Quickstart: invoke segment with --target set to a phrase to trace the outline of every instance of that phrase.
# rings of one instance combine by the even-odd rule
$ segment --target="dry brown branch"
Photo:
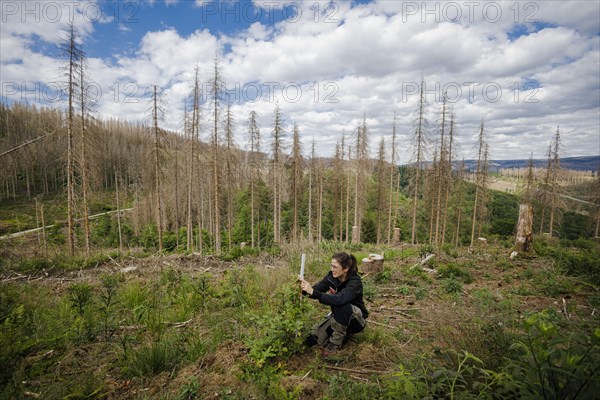
[[[312,371],[312,369],[310,369],[305,375],[304,374],[300,380],[303,380],[308,377],[308,376]]]
[[[327,365],[326,364],[326,368],[336,370],[347,372],[357,373],[362,374],[387,374],[391,371],[368,370],[362,370],[346,368]]]
[[[369,382],[369,380],[365,378],[360,377],[352,375],[348,375],[352,378],[356,380],[364,381],[365,382]]]
[[[192,322],[192,318],[189,319],[189,320],[182,322],[166,322],[164,323],[175,328],[179,328],[187,325],[191,323]]]

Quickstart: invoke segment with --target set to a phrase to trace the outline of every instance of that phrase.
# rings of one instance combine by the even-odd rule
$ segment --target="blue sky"
[[[369,126],[373,155],[381,137],[389,141],[394,112],[400,137],[398,162],[408,162],[417,98],[416,89],[422,76],[426,84],[431,139],[436,140],[442,93],[447,90],[457,122],[459,157],[472,158],[479,123],[485,119],[492,159],[541,157],[559,124],[564,144],[564,156],[600,155],[600,2],[594,1],[365,1],[322,1],[252,0],[216,2],[199,0],[111,1],[79,0],[20,1],[4,0],[0,4],[0,91],[3,101],[36,103],[59,107],[65,106],[47,93],[60,82],[62,32],[73,19],[88,57],[89,72],[99,93],[95,107],[97,116],[143,121],[145,117],[147,88],[157,84],[162,90],[167,111],[163,126],[181,132],[184,103],[189,94],[196,65],[203,82],[209,81],[213,60],[217,54],[236,118],[237,144],[245,145],[246,120],[251,109],[258,112],[265,144],[269,137],[276,103],[282,110],[288,134],[297,123],[308,155],[311,140],[315,139],[318,154],[328,157],[343,134],[350,135],[365,115]],[[208,138],[210,122],[207,116],[202,134]]]

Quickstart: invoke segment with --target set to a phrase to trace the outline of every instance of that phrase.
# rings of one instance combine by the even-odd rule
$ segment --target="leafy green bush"
[[[458,280],[454,278],[449,278],[444,280],[444,288],[447,293],[451,294],[455,294],[462,293],[463,289],[463,287],[462,283]]]
[[[389,281],[391,277],[392,273],[392,272],[389,268],[385,267],[382,271],[375,275],[375,279],[374,277],[375,282],[380,283],[384,283]]]
[[[247,246],[243,248],[239,247],[240,246],[235,246],[230,250],[220,255],[219,258],[224,261],[233,261],[243,256],[248,255],[257,255],[260,253],[260,249]]]
[[[449,264],[438,267],[438,273],[437,275],[438,279],[453,279],[461,281],[467,284],[473,283],[474,279],[471,273],[467,270],[461,267],[454,263],[449,263]]]
[[[137,240],[140,244],[146,248],[158,248],[158,231],[156,225],[152,223],[144,226],[141,233]]]
[[[600,246],[585,240],[571,241],[558,241],[551,238],[549,239],[536,240],[533,245],[536,253],[540,256],[546,256],[554,259],[559,267],[568,275],[580,276],[595,284],[600,284],[600,262],[597,261],[600,259]],[[559,244],[577,246],[576,248],[564,247]]]
[[[289,284],[283,286],[274,297],[280,300],[279,304],[258,313],[250,313],[250,320],[253,333],[244,340],[249,348],[249,356],[257,368],[262,368],[266,362],[274,358],[286,358],[304,348],[304,341],[308,333],[308,322],[311,315],[309,311],[313,308],[308,301],[299,297],[298,289],[296,284]]]
[[[574,399],[580,399],[594,398],[600,391],[600,328],[596,328],[589,336],[581,333],[561,334],[558,325],[559,317],[554,313],[545,311],[531,316],[525,320],[526,336],[523,340],[518,341],[512,346],[520,353],[518,357],[508,360],[504,370],[512,377],[513,393],[515,398]]]

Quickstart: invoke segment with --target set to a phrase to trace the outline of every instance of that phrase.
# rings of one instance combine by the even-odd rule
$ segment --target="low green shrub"
[[[454,263],[448,263],[450,264],[440,266],[438,269],[438,273],[437,275],[438,279],[453,279],[464,282],[466,284],[471,284],[474,280],[473,275],[467,270]]]
[[[299,297],[298,289],[296,284],[285,284],[273,297],[279,301],[273,305],[267,305],[266,310],[259,310],[259,313],[250,312],[251,333],[246,337],[245,342],[249,349],[248,355],[257,368],[261,368],[270,360],[276,358],[287,358],[304,348],[304,341],[308,334],[310,327],[310,321],[312,306],[307,300]]]
[[[335,374],[330,378],[325,396],[322,398],[325,400],[347,399],[360,400],[364,400],[381,399],[386,398],[384,390],[378,385],[374,383],[357,381],[341,374]]]
[[[446,293],[453,294],[457,294],[462,293],[463,289],[463,287],[462,283],[458,280],[454,278],[446,278],[448,279],[444,279],[444,288],[446,292]]]
[[[167,339],[160,339],[152,342],[153,343],[143,345],[131,351],[130,355],[125,364],[126,373],[131,376],[152,376],[164,371],[171,370],[178,362],[181,356],[174,341]]]
[[[564,334],[560,332],[559,327],[560,316],[553,312],[545,311],[529,316],[525,321],[526,334],[525,338],[514,343],[513,347],[520,355],[507,360],[506,366],[502,369],[512,377],[511,388],[515,398],[574,399],[590,399],[595,397],[600,391],[600,327],[589,334],[576,332]]]

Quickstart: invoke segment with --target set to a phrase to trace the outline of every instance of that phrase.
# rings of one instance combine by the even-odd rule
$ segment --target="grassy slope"
[[[562,330],[584,333],[599,325],[598,314],[591,311],[600,307],[600,298],[593,284],[562,274],[555,257],[513,261],[507,259],[508,248],[493,244],[472,256],[455,251],[436,257],[437,275],[411,267],[419,261],[418,249],[406,246],[402,249],[364,247],[351,249],[360,258],[371,252],[386,251],[385,271],[363,277],[371,324],[338,354],[325,359],[316,349],[305,349],[299,344],[309,325],[327,311],[324,307],[297,297],[295,281],[300,251],[308,252],[308,278],[314,281],[326,272],[330,255],[344,245],[326,242],[320,246],[287,248],[276,258],[266,255],[226,262],[211,257],[179,256],[116,259],[84,271],[52,271],[48,276],[37,270],[24,279],[6,271],[2,274],[2,363],[7,363],[0,398],[16,398],[27,392],[40,394],[44,398],[130,398],[173,399],[196,398],[322,398],[352,394],[356,398],[372,398],[393,389],[394,377],[404,368],[416,376],[443,366],[456,368],[457,353],[464,349],[480,357],[487,368],[494,369],[502,365],[503,357],[511,355],[510,345],[522,332],[522,322],[529,313],[552,309]],[[118,273],[124,267],[138,267],[134,272]]]

